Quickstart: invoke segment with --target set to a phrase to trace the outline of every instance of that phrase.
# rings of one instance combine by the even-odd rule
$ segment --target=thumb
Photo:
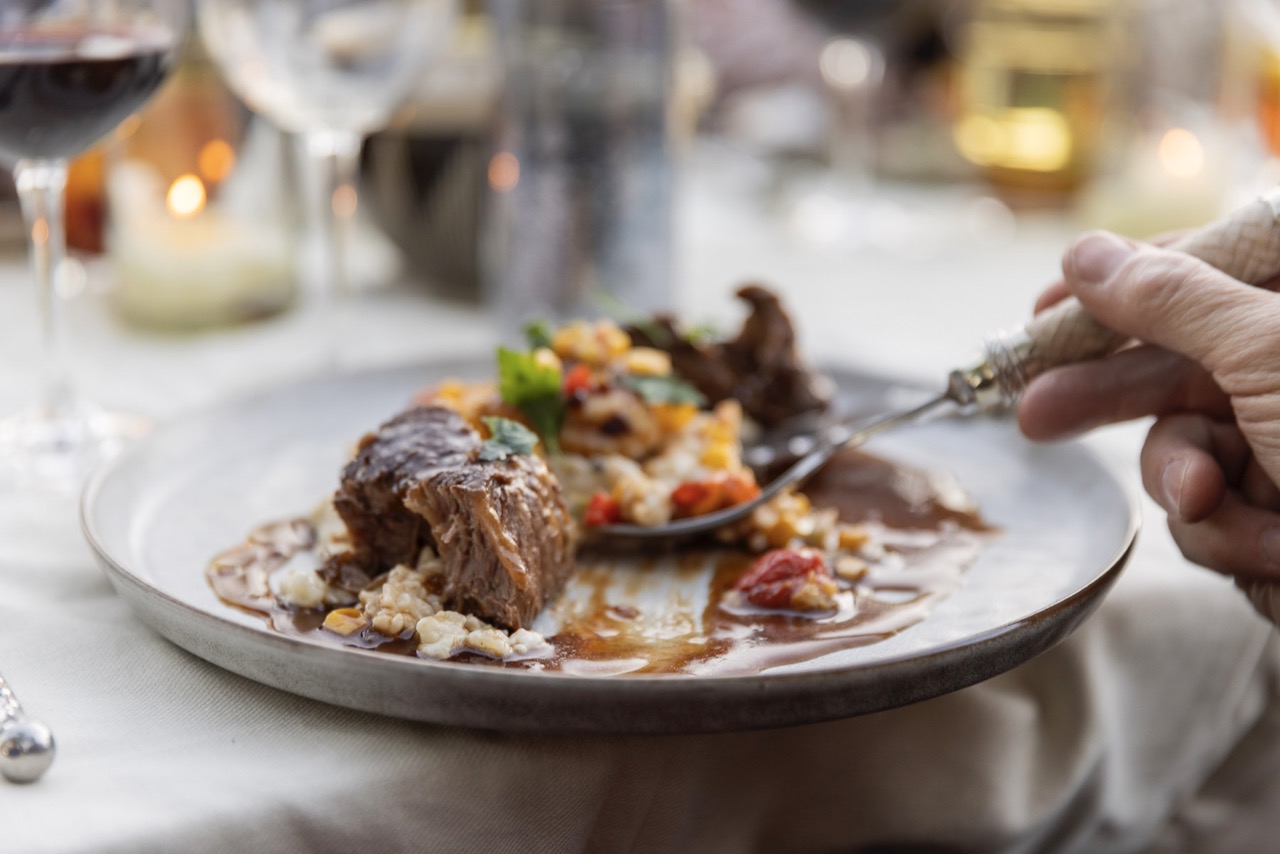
[[[1220,377],[1258,366],[1257,357],[1264,352],[1274,353],[1280,334],[1280,297],[1236,280],[1189,255],[1180,252],[1131,243],[1107,232],[1091,232],[1078,239],[1067,251],[1063,264],[1065,283],[1089,313],[1105,325],[1127,335],[1187,355]]]

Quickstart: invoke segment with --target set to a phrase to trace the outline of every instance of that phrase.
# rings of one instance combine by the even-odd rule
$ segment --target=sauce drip
[[[964,573],[995,532],[981,519],[969,498],[950,479],[852,450],[836,457],[803,489],[815,506],[836,508],[842,521],[862,523],[871,529],[878,553],[867,556],[868,572],[854,583],[844,583],[834,612],[812,615],[762,610],[725,601],[725,594],[757,556],[725,549],[701,548],[672,555],[639,557],[599,553],[583,553],[569,588],[532,627],[545,634],[555,650],[550,656],[498,662],[470,652],[451,659],[457,662],[585,675],[652,674],[728,675],[754,673],[883,640],[921,621],[963,582]],[[226,603],[265,617],[274,630],[332,645],[371,648],[391,654],[415,655],[413,637],[388,638],[369,628],[345,638],[322,628],[323,612],[285,606],[271,592],[269,578],[299,560],[314,560],[315,533],[303,519],[259,527],[245,542],[216,557],[206,572],[216,594]]]

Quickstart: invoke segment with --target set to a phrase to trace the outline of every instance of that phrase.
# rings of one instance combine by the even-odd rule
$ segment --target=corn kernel
[[[722,470],[729,468],[734,460],[730,445],[721,441],[707,446],[701,457],[701,464],[711,469]]]
[[[324,628],[344,636],[349,636],[365,628],[370,623],[359,608],[339,608],[327,613],[323,624]]]
[[[655,404],[650,408],[662,432],[667,433],[675,433],[687,426],[697,413],[697,407],[692,404]]]
[[[626,351],[622,357],[622,368],[625,373],[647,376],[669,376],[672,372],[672,365],[670,356],[665,352],[653,348],[643,347],[637,347]]]
[[[603,319],[597,322],[595,329],[595,336],[600,345],[606,358],[618,357],[632,348],[632,343],[630,336],[613,321],[607,319]]]
[[[742,406],[738,400],[730,398],[719,402],[714,407],[713,414],[716,421],[727,426],[736,435],[741,429],[743,418]]]
[[[423,394],[419,399],[425,402],[450,401],[459,399],[463,395],[464,389],[463,384],[455,380],[445,380],[433,389]]]
[[[835,558],[833,569],[835,575],[847,581],[856,581],[865,576],[869,569],[867,562],[858,558],[848,555],[843,555]]]
[[[869,540],[869,533],[865,527],[854,525],[839,525],[838,530],[838,548],[845,550],[854,550],[862,547]]]
[[[562,359],[574,359],[582,361],[593,362],[598,360],[588,357],[593,355],[591,351],[596,349],[592,329],[585,321],[578,320],[557,330],[552,337],[552,349],[556,355]]]
[[[551,349],[545,347],[537,349],[534,353],[535,364],[545,369],[562,370],[563,364],[559,356]]]
[[[812,577],[792,595],[790,606],[796,610],[809,611],[820,611],[831,610],[836,607],[835,595],[839,590],[830,579]]]
[[[770,548],[785,548],[791,540],[793,531],[790,526],[783,522],[779,522],[763,533]]]
[[[711,422],[705,427],[704,434],[708,441],[718,443],[729,443],[734,441],[736,437],[733,429],[727,425],[716,422]]]

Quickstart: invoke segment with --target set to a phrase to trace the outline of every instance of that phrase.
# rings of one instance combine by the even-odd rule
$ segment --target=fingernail
[[[1089,285],[1095,285],[1105,283],[1135,250],[1131,245],[1120,238],[1107,232],[1096,232],[1081,238],[1070,251],[1068,260],[1072,277],[1078,282]]]
[[[1175,459],[1166,464],[1161,475],[1161,485],[1165,497],[1164,506],[1166,511],[1181,516],[1180,507],[1180,501],[1186,470],[1186,462],[1180,459]]]
[[[1261,539],[1261,549],[1263,554],[1273,565],[1280,566],[1280,527],[1273,527],[1264,533]]]

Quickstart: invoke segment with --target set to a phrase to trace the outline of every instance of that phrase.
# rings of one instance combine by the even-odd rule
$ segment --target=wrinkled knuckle
[[[1136,253],[1127,260],[1116,273],[1115,283],[1119,285],[1126,302],[1141,306],[1146,310],[1156,309],[1168,303],[1172,295],[1189,276],[1195,275],[1194,266],[1185,262],[1189,261],[1174,254],[1152,250],[1144,250]]]
[[[1280,353],[1280,318],[1269,322],[1250,322],[1250,318],[1241,318],[1234,329],[1225,324],[1219,337],[1209,367],[1222,378],[1224,387],[1232,394],[1254,396],[1280,391],[1280,377],[1275,354]]]

